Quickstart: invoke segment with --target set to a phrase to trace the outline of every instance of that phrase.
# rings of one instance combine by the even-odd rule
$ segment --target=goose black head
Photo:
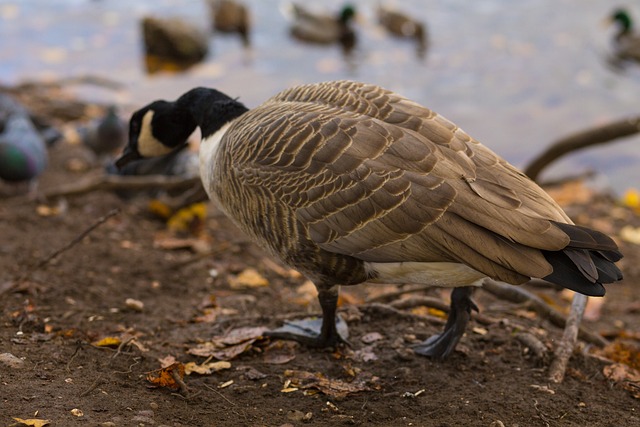
[[[177,107],[175,102],[155,101],[135,112],[130,119],[129,130],[129,140],[123,151],[122,155],[116,160],[115,164],[119,169],[136,160],[144,158],[163,156],[185,145],[188,138],[197,126],[190,114],[182,109]]]

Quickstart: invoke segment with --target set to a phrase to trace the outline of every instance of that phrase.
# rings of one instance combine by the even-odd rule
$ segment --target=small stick
[[[536,359],[544,362],[547,358],[548,350],[544,343],[532,334],[527,332],[524,332],[516,334],[515,338],[522,344],[528,348]]]
[[[102,377],[100,376],[95,380],[89,388],[80,394],[80,397],[85,397],[95,389],[99,386],[98,385],[102,382]]]
[[[212,387],[208,386],[207,384],[203,384],[206,388],[216,393],[230,404],[234,406],[236,406],[236,404],[230,400],[225,396],[221,393]]]
[[[175,369],[171,369],[170,373],[176,384],[177,384],[182,395],[186,397],[189,395],[189,389],[186,384],[180,376],[180,375]]]
[[[117,208],[112,210],[105,215],[101,217],[93,224],[66,245],[58,249],[42,260],[35,266],[21,276],[15,283],[20,283],[26,280],[36,271],[42,268],[50,262],[50,261],[64,252],[70,249],[77,244],[92,231],[112,217],[121,212],[120,209]]]
[[[554,360],[552,362],[549,371],[549,376],[550,380],[556,383],[561,383],[564,378],[568,362],[574,350],[578,335],[579,326],[587,303],[588,297],[584,295],[575,293],[573,300],[570,313],[568,317],[562,339],[556,347]]]
[[[542,299],[528,291],[520,287],[506,284],[490,279],[486,279],[483,284],[482,288],[497,297],[516,303],[526,303],[530,304],[531,308],[541,316],[548,320],[554,325],[561,328],[565,328],[567,320],[564,315],[547,304]],[[605,338],[581,326],[579,328],[579,337],[585,341],[600,347],[606,346],[608,342]]]

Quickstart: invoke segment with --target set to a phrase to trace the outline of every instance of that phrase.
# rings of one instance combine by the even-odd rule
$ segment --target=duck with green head
[[[621,8],[615,10],[609,17],[609,21],[617,26],[617,31],[614,38],[615,46],[615,56],[620,59],[625,60],[640,61],[640,35],[636,34],[634,29],[633,22],[630,13],[626,10]]]
[[[341,45],[346,49],[350,49],[356,44],[356,37],[355,32],[351,24],[356,16],[356,11],[354,6],[347,4],[343,7],[337,15],[325,14],[311,11],[299,4],[292,4],[291,9],[292,21],[290,30],[292,35],[297,39],[311,43],[322,44],[332,44],[337,43]]]

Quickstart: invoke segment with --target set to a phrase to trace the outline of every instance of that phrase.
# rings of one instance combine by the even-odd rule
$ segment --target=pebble
[[[138,312],[142,312],[144,308],[144,304],[142,301],[131,298],[126,298],[125,303],[126,307],[133,310]]]
[[[1,353],[0,356],[0,364],[7,366],[14,369],[19,369],[23,367],[25,362],[21,359],[10,353]]]

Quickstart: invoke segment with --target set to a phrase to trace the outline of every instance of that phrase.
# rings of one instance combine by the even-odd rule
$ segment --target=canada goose
[[[313,12],[298,4],[292,4],[291,9],[292,21],[290,30],[292,35],[296,38],[303,41],[319,44],[328,44],[339,43],[347,51],[354,47],[356,40],[356,36],[351,24],[356,15],[355,7],[348,5],[343,6],[339,13],[335,16]]]
[[[419,56],[423,56],[427,46],[427,36],[424,24],[403,13],[378,4],[377,13],[378,21],[388,32],[397,37],[410,38],[415,39],[417,52]]]
[[[248,10],[244,4],[231,0],[209,0],[210,13],[213,24],[213,28],[217,31],[227,33],[237,33],[241,36],[244,46],[248,47],[250,43],[249,35],[250,23]]]
[[[616,24],[619,29],[614,38],[615,44],[615,55],[619,58],[625,60],[640,61],[640,35],[636,34],[633,27],[633,21],[629,13],[624,9],[617,9],[609,16],[609,21]]]
[[[442,358],[450,354],[463,333],[472,309],[471,291],[487,277],[518,285],[535,276],[587,295],[602,296],[605,292],[603,285],[623,278],[615,264],[622,256],[613,240],[602,233],[574,225],[558,205],[533,181],[442,116],[404,97],[374,85],[347,81],[337,81],[297,86],[281,92],[252,110],[216,89],[194,88],[173,102],[155,101],[134,113],[130,122],[130,140],[117,164],[120,168],[136,158],[163,155],[181,146],[197,126],[201,128],[200,175],[207,193],[255,242],[311,279],[318,289],[323,321],[320,333],[270,332],[276,338],[295,339],[314,346],[332,346],[341,340],[335,322],[339,286],[363,283],[419,283],[453,288],[451,310],[444,332],[415,347],[417,353]]]

